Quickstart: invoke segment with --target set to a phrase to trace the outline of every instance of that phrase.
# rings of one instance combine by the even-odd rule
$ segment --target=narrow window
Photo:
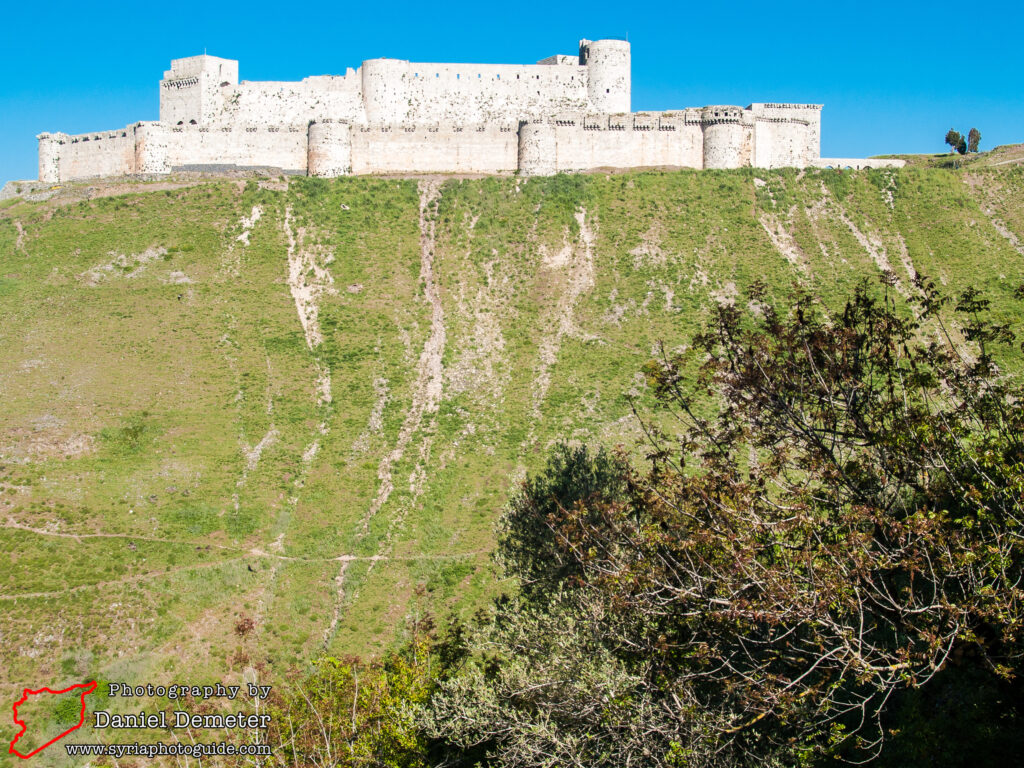
[[[606,94],[610,93],[610,89],[606,89]]]

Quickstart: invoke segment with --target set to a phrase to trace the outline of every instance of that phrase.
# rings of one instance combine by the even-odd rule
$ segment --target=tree
[[[973,153],[979,152],[979,148],[981,137],[980,131],[976,128],[971,128],[968,135],[967,147],[967,151]]]
[[[945,143],[950,146],[951,151],[958,151],[964,140],[961,134],[957,131],[951,128],[947,133],[945,137]]]
[[[437,665],[426,637],[416,637],[400,652],[393,652],[375,662],[327,657],[319,659],[307,675],[294,670],[280,692],[276,687],[267,704],[271,718],[265,742],[273,748],[273,756],[264,765],[285,768],[296,765],[330,768],[424,768],[427,764],[427,744],[414,718],[414,708],[428,700],[434,686]]]
[[[686,353],[664,354],[645,369],[664,416],[637,411],[647,437],[646,463],[608,462],[582,450],[561,449],[542,478],[526,486],[506,516],[505,557],[509,574],[531,584],[516,597],[500,601],[469,643],[478,655],[466,673],[442,684],[431,705],[430,730],[457,745],[490,748],[495,765],[663,766],[788,765],[832,755],[859,760],[877,756],[892,730],[892,701],[914,711],[914,693],[962,678],[975,690],[1013,687],[1022,670],[1024,607],[1024,388],[999,367],[996,356],[1014,351],[1012,330],[987,318],[987,301],[970,290],[954,304],[925,279],[917,279],[913,306],[898,306],[891,294],[860,285],[841,313],[826,313],[808,294],[796,293],[790,311],[778,311],[756,284],[742,303],[719,307],[714,321]],[[1024,745],[1016,703],[1003,732],[1007,761]],[[604,479],[581,494],[560,494],[567,476]],[[544,546],[520,550],[515,543],[533,540],[545,536]],[[966,664],[973,673],[948,676]]]

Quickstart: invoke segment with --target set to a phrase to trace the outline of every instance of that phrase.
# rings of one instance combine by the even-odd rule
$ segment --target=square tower
[[[238,85],[238,61],[204,55],[172,60],[170,70],[164,72],[164,77],[160,84],[160,122],[169,125],[206,124],[223,109],[222,88]]]

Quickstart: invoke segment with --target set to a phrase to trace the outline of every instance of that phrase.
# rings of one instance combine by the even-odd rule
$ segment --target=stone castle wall
[[[363,124],[346,121],[321,121],[304,126],[246,125],[204,126],[139,123],[119,131],[79,136],[47,134],[40,138],[40,178],[49,181],[138,173],[162,173],[209,168],[279,168],[286,172],[323,176],[400,173],[452,173],[541,175],[603,168],[660,167],[711,168],[809,166],[818,159],[808,157],[808,139],[817,125],[807,122],[768,124],[764,129],[749,111],[736,107],[712,107],[682,111],[614,114],[573,113],[518,122],[465,124],[459,121]],[[759,130],[773,130],[787,138],[774,137],[769,152],[759,146]]]
[[[40,138],[39,161],[39,181],[57,182],[72,179],[122,175],[135,172],[136,133],[134,125],[120,130],[96,132],[74,136],[56,134],[53,140],[48,139],[49,134],[43,134]]]
[[[517,168],[518,146],[517,126],[494,124],[465,125],[461,123],[448,123],[363,126],[351,126],[352,174],[395,173],[455,173],[492,174],[513,173]]]
[[[618,40],[581,40],[578,55],[555,55],[530,65],[416,63],[397,59],[372,59],[342,75],[310,77],[298,82],[238,82],[238,62],[206,55],[173,60],[160,85],[160,121],[131,124],[123,129],[74,136],[44,133],[39,136],[39,179],[49,182],[104,176],[225,168],[273,168],[319,176],[385,173],[518,173],[534,175],[604,168],[665,167],[711,168],[820,166],[820,105],[755,103],[748,107],[716,106],[668,112],[631,113],[630,43]]]

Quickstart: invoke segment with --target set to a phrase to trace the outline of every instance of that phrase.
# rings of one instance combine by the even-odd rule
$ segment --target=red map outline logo
[[[20,730],[10,744],[9,754],[13,754],[22,759],[27,759],[31,757],[82,726],[85,720],[86,707],[85,696],[94,691],[97,686],[96,680],[88,683],[73,685],[63,690],[55,691],[45,687],[37,690],[23,689],[23,696],[12,705],[14,723],[20,726]],[[18,718],[18,707],[26,702],[30,695],[37,695],[45,692],[56,695],[67,693],[77,689],[85,689],[79,694],[81,702],[81,709],[79,723],[59,735],[26,755],[22,754],[16,750],[15,745],[27,730],[27,724]]]

